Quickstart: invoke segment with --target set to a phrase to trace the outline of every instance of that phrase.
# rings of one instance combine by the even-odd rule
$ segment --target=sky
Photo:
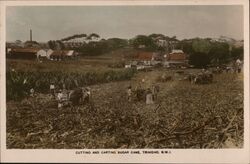
[[[95,33],[99,34],[101,38],[109,38],[116,37],[128,39],[135,37],[137,35],[148,35],[154,33],[160,33],[170,37],[175,36],[179,39],[185,39],[197,37],[205,38],[206,37],[218,38],[220,36],[225,36],[240,40],[243,39],[243,6],[235,5],[223,5],[219,6],[8,6],[6,9],[6,41],[13,41],[18,40],[25,41],[29,40],[29,32],[31,28],[33,32],[33,40],[40,42],[46,42],[49,40],[56,40],[76,34],[86,34]]]

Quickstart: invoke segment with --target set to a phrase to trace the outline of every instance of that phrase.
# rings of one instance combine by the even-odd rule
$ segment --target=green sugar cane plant
[[[23,74],[20,74],[14,71],[9,71],[11,72],[7,72],[6,77],[7,78],[6,83],[6,89],[7,87],[6,94],[7,100],[11,99],[18,100],[28,95],[29,87],[29,81],[28,77]]]
[[[91,85],[110,82],[115,81],[128,80],[132,78],[136,71],[137,70],[131,69],[126,69],[124,70],[111,70],[103,72],[98,72],[92,71],[80,73],[78,72],[71,72],[71,73],[59,71],[51,72],[25,72],[7,71],[6,76],[7,100],[19,100],[23,98],[28,95],[30,89],[33,88],[35,89],[35,92],[44,93],[49,93],[49,87],[52,82],[56,85],[57,88],[62,88],[64,84],[67,90],[73,89],[77,87],[82,87],[87,85]]]

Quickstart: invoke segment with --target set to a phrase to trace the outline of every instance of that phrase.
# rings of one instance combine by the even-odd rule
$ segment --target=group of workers
[[[243,62],[239,59],[237,59],[233,64],[232,66],[227,66],[225,69],[227,73],[231,72],[236,73],[241,73],[242,68],[243,66]]]
[[[51,94],[57,99],[58,103],[58,108],[61,108],[68,105],[73,105],[73,106],[85,103],[88,103],[90,100],[91,92],[89,87],[83,88],[80,87],[73,90],[68,91],[68,90],[64,88],[59,90],[59,91],[56,97],[55,94],[55,89],[52,89],[54,88],[53,85],[49,88],[52,88],[51,90]]]
[[[127,89],[127,97],[129,102],[131,102],[133,99],[135,97],[137,101],[143,100],[147,104],[155,104],[153,103],[157,100],[157,96],[159,92],[159,86],[155,84],[151,85],[151,87],[149,87],[146,89],[143,88],[140,82],[139,85],[133,90],[132,91],[132,86],[130,85]],[[142,84],[144,84],[145,80],[146,79],[142,79]]]
[[[242,64],[243,64],[241,60],[239,59],[237,59],[235,63],[236,68],[238,73],[242,72],[241,71]]]
[[[82,87],[75,88],[74,90],[67,90],[64,83],[62,89],[56,90],[56,87],[54,83],[51,83],[49,88],[50,90],[50,94],[52,97],[53,98],[57,100],[58,104],[58,108],[61,108],[65,106],[73,105],[73,106],[85,103],[88,103],[90,100],[91,95],[91,91],[89,87],[84,88]],[[31,88],[30,91],[30,96],[33,97],[35,96],[35,92],[34,88]]]

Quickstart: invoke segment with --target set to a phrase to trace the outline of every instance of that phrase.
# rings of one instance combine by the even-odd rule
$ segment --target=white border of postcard
[[[77,162],[93,162],[97,163],[101,162],[124,163],[181,163],[250,163],[249,156],[250,156],[249,145],[249,4],[248,0],[180,0],[158,1],[3,1],[0,1],[1,24],[0,25],[1,30],[0,37],[1,45],[0,62],[1,72],[0,76],[1,80],[1,86],[0,91],[1,95],[0,100],[1,108],[1,156],[0,158],[1,162]],[[98,150],[99,152],[111,150],[119,151],[116,149],[85,149],[81,150],[69,149],[23,149],[25,150],[17,149],[6,149],[6,100],[5,95],[6,91],[5,84],[5,32],[5,24],[6,18],[5,16],[6,6],[25,6],[50,6],[48,5],[56,6],[99,5],[101,6],[106,5],[243,5],[244,7],[244,148],[240,149],[149,149],[152,150],[158,150],[171,151],[171,153],[163,154],[129,154],[125,155],[115,154],[76,154],[80,151],[93,151]],[[148,149],[137,149],[141,151]],[[125,149],[129,151],[133,149]]]

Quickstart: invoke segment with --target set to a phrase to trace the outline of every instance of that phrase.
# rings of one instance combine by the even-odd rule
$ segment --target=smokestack
[[[30,41],[32,41],[32,30],[30,28]]]

